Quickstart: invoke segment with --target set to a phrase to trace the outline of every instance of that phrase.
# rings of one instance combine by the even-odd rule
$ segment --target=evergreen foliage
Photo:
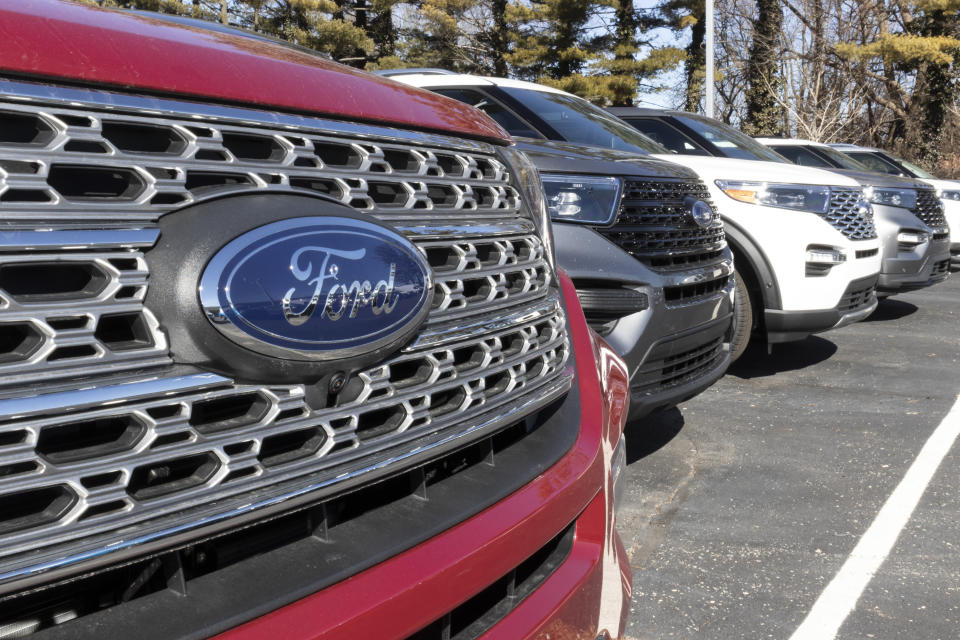
[[[743,130],[753,136],[781,137],[785,134],[784,127],[785,114],[781,101],[783,82],[779,67],[781,59],[781,49],[780,42],[783,19],[783,10],[780,0],[757,0],[757,15],[753,36],[753,43],[748,64],[748,78],[749,86],[746,96],[746,116]]]

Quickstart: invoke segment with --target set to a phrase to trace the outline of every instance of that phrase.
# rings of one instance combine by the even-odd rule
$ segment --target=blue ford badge
[[[200,280],[200,300],[206,314],[215,327],[234,342],[259,353],[291,359],[329,360],[370,352],[416,329],[429,311],[432,289],[430,268],[420,251],[401,234],[377,224],[357,219],[333,216],[292,218],[268,224],[239,236],[220,249],[208,263]]]
[[[688,196],[683,202],[690,212],[696,224],[701,227],[709,227],[713,220],[714,213],[712,208],[707,202]]]

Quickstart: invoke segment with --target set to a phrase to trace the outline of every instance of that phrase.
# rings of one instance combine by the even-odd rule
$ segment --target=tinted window
[[[925,170],[920,167],[901,158],[890,156],[890,158],[898,163],[903,168],[914,177],[926,179],[937,179],[934,175]]]
[[[894,164],[887,161],[878,154],[870,152],[849,151],[845,153],[865,165],[872,171],[894,175],[903,175],[904,173],[902,169]]]
[[[716,121],[685,116],[674,116],[678,121],[687,126],[709,143],[713,144],[725,157],[752,160],[758,160],[778,162],[785,162],[784,158],[750,137],[725,124]]]
[[[711,154],[704,149],[691,138],[670,125],[665,121],[653,118],[623,118],[626,122],[647,136],[675,153],[689,155],[702,155],[707,156]]]
[[[511,111],[485,94],[479,91],[464,89],[452,89],[444,88],[433,90],[437,93],[471,105],[487,114],[513,136],[522,137],[543,138],[543,136]]]
[[[825,157],[835,164],[833,165],[845,169],[860,171],[874,171],[869,167],[847,155],[831,147],[818,146],[813,149],[817,154]]]
[[[604,147],[637,153],[668,153],[667,149],[644,135],[626,123],[587,101],[571,95],[558,94],[535,90],[499,87],[506,93],[521,103],[555,131],[563,141]]]
[[[831,164],[824,159],[803,147],[791,145],[770,145],[772,149],[795,164],[803,166],[816,167],[835,168]]]

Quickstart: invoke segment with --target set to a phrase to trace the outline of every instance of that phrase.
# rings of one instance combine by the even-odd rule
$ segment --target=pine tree
[[[420,0],[417,26],[407,39],[404,54],[405,61],[411,66],[422,67],[434,67],[461,72],[471,72],[477,68],[474,48],[471,43],[472,35],[466,28],[472,21],[468,20],[468,15],[477,10],[477,0]]]
[[[545,79],[560,80],[581,72],[590,55],[585,46],[585,28],[594,8],[592,0],[533,0],[529,2],[513,0],[507,6],[506,16],[511,31],[515,38],[514,47],[506,57],[515,74],[522,78],[535,81]]]
[[[330,55],[335,59],[363,67],[368,55],[374,51],[374,42],[367,34],[364,28],[354,23],[357,14],[355,0],[340,0],[339,4],[333,0],[236,0],[230,4],[240,24],[274,36]]]
[[[752,46],[748,63],[748,78],[749,86],[746,97],[747,111],[743,130],[750,135],[759,136],[780,137],[784,135],[784,124],[785,114],[781,99],[783,81],[780,72],[780,42],[783,17],[780,0],[757,0],[757,15],[754,28]]]
[[[679,48],[667,46],[650,48],[649,42],[641,42],[637,30],[649,25],[649,20],[643,20],[631,0],[612,0],[614,4],[614,19],[610,45],[606,45],[605,39],[600,38],[595,41],[600,51],[611,51],[612,56],[597,55],[591,63],[598,71],[598,81],[606,83],[606,90],[600,102],[617,106],[629,106],[633,104],[641,84],[646,83],[656,90],[656,85],[651,83],[661,74],[676,67],[683,60],[683,53]],[[644,49],[650,49],[645,56],[640,57]]]

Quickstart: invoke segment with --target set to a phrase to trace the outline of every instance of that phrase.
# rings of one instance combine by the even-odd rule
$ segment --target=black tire
[[[753,329],[753,307],[749,292],[743,279],[739,272],[735,270],[734,274],[735,280],[735,301],[733,313],[733,321],[730,332],[730,341],[731,363],[736,361],[746,349],[751,337]]]

